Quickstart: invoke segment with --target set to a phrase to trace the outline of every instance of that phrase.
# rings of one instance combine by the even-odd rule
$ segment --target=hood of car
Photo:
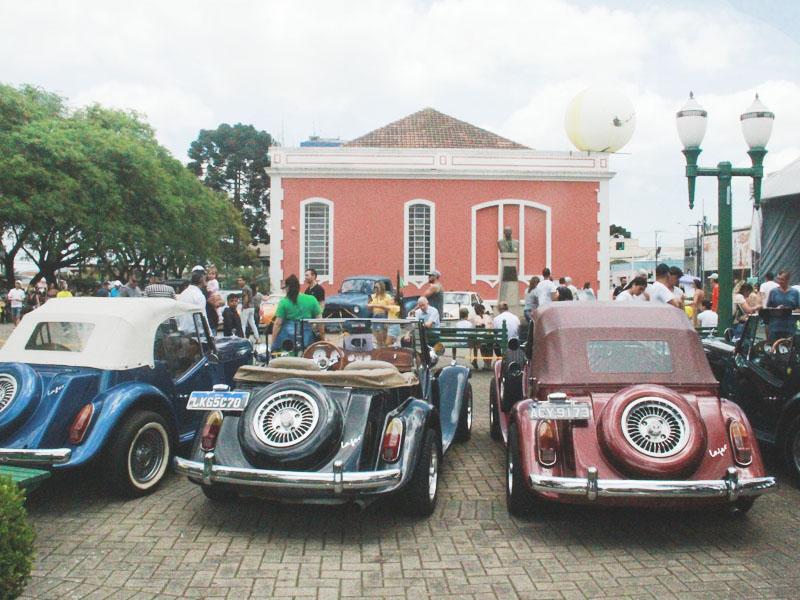
[[[358,305],[364,305],[368,302],[369,296],[366,294],[352,292],[354,293],[343,293],[328,297],[325,301],[326,306],[348,307]]]

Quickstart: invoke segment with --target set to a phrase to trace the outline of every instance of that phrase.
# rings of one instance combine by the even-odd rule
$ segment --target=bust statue
[[[503,238],[497,241],[498,248],[501,253],[517,253],[519,250],[519,241],[512,238],[512,229],[509,227],[505,227],[503,233]]]

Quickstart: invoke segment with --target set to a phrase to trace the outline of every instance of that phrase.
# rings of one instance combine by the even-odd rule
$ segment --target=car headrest
[[[319,367],[315,361],[310,358],[286,356],[273,358],[270,362],[268,366],[272,368],[283,369],[291,369],[313,371],[320,371]]]
[[[379,360],[357,360],[349,363],[343,368],[346,370],[361,370],[384,369],[397,369],[394,365],[388,362]]]

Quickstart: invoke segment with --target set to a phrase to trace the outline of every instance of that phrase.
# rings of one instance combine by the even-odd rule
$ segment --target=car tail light
[[[216,446],[218,436],[223,419],[223,414],[219,411],[212,411],[207,417],[204,424],[201,435],[201,449],[206,452],[213,451]]]
[[[750,437],[746,427],[738,419],[731,419],[728,428],[735,462],[741,466],[749,466],[752,462],[752,447]]]
[[[555,464],[557,456],[557,438],[555,426],[552,421],[547,420],[543,420],[538,423],[536,430],[538,457],[540,464],[544,466],[549,467]]]
[[[69,429],[68,439],[70,444],[76,445],[82,443],[89,426],[91,422],[94,410],[93,404],[90,403],[83,406],[74,419]]]
[[[383,438],[381,455],[383,460],[391,463],[397,461],[399,457],[404,427],[401,419],[394,417],[387,425]]]

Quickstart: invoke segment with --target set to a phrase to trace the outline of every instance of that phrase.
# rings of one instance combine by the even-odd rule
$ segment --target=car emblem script
[[[709,450],[709,454],[712,458],[724,455],[727,449],[727,444],[726,444],[721,447],[715,450]]]

